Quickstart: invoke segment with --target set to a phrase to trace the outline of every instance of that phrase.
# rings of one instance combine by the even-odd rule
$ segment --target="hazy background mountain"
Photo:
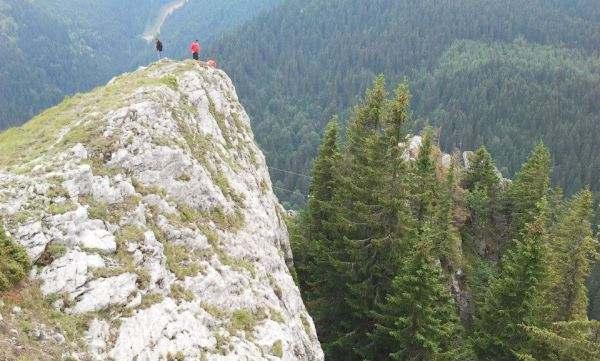
[[[0,129],[21,123],[47,107],[55,104],[66,95],[85,90],[104,83],[113,76],[133,69],[156,58],[152,45],[142,39],[142,34],[154,25],[163,8],[177,1],[169,0],[118,0],[89,1],[83,0],[42,0],[36,1],[0,0],[0,55],[3,59],[0,68]],[[186,56],[188,43],[194,37],[207,43],[221,32],[241,23],[280,0],[253,0],[243,1],[191,0],[167,19],[161,28],[165,43],[165,55],[172,57]]]
[[[218,40],[212,52],[219,54],[222,65],[233,77],[243,100],[254,120],[254,130],[273,167],[304,174],[310,167],[324,124],[333,114],[346,112],[377,74],[384,73],[393,83],[406,77],[411,84],[417,128],[428,122],[441,128],[441,142],[447,152],[455,148],[472,149],[482,144],[488,145],[504,174],[511,176],[534,144],[542,139],[555,154],[554,181],[570,191],[589,183],[596,191],[600,186],[600,142],[600,62],[598,56],[600,45],[600,8],[595,0],[520,0],[495,1],[449,0],[378,0],[367,2],[356,0],[312,0],[308,1],[289,1]],[[290,205],[302,204],[308,187],[308,178],[274,170],[273,175],[281,197]]]

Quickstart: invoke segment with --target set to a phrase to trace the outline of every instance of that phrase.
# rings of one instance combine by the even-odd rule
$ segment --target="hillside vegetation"
[[[419,128],[426,123],[441,127],[441,142],[448,152],[456,146],[473,147],[486,144],[502,169],[512,176],[524,160],[528,149],[542,139],[552,151],[555,167],[554,180],[570,192],[589,182],[594,190],[599,189],[597,160],[588,158],[598,152],[599,105],[600,103],[597,50],[600,46],[600,11],[596,1],[522,0],[493,1],[489,0],[406,0],[396,1],[320,0],[298,1],[291,0],[252,21],[240,29],[219,39],[211,52],[219,55],[223,66],[235,80],[241,98],[254,120],[253,129],[272,166],[276,168],[306,174],[315,155],[325,124],[333,114],[344,113],[374,78],[381,72],[394,82],[406,78],[413,84],[414,114]],[[279,195],[290,206],[303,205],[308,187],[308,179],[273,169],[273,177],[281,191]]]

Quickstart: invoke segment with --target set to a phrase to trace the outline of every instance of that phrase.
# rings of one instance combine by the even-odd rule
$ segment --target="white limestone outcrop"
[[[97,360],[163,360],[169,358],[194,360],[324,360],[314,327],[288,268],[292,258],[281,206],[273,193],[264,156],[255,144],[248,117],[238,100],[232,83],[225,73],[198,63],[164,61],[112,80],[108,86],[79,97],[57,116],[73,117],[43,154],[21,165],[20,172],[0,168],[0,213],[10,236],[24,246],[35,265],[30,278],[39,281],[42,293],[57,300],[54,304],[65,313],[87,315],[91,320],[83,338],[88,348],[77,356]]]

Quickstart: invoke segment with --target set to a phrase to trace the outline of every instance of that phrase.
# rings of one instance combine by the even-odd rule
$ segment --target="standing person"
[[[192,42],[190,46],[190,50],[192,54],[194,60],[199,60],[199,54],[201,50],[201,47],[198,41],[199,40],[196,40]]]
[[[156,51],[157,49],[159,59],[163,58],[162,57],[163,45],[161,41],[157,38],[156,41]]]

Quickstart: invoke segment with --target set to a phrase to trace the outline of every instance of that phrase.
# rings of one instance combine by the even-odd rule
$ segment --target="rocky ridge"
[[[0,213],[8,235],[24,247],[34,265],[23,295],[37,295],[52,313],[57,335],[65,335],[64,356],[84,360],[323,360],[323,356],[313,324],[291,275],[291,254],[283,211],[273,193],[264,157],[254,142],[249,120],[238,100],[232,83],[225,73],[199,63],[164,61],[114,79],[106,86],[72,98],[38,116],[23,127],[0,134]],[[18,337],[4,339],[0,326],[0,341],[18,343]],[[65,329],[73,323],[74,331]]]

